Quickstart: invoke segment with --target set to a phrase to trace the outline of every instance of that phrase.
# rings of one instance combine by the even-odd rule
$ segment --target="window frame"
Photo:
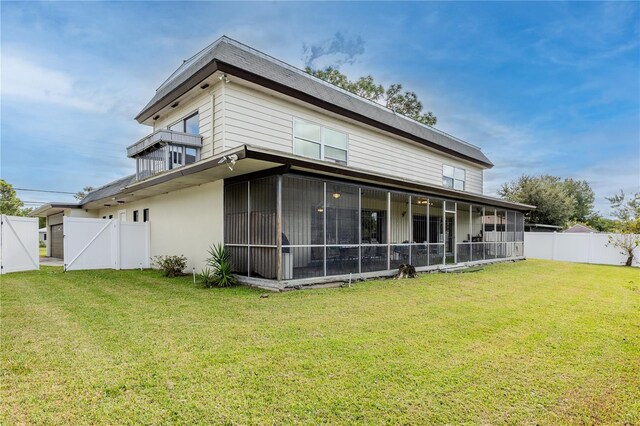
[[[186,121],[191,118],[195,116],[199,116],[199,110],[195,110],[178,120],[166,126],[167,131],[168,130],[174,131],[178,131],[170,129],[174,126],[180,123],[182,123],[182,129],[184,129],[179,132],[184,133],[191,134],[186,131]],[[200,130],[200,124],[198,127],[198,135],[201,135]]]
[[[144,210],[143,208],[143,222],[148,222],[150,218],[150,210],[149,208],[145,208]]]
[[[132,218],[133,222],[138,222],[139,220],[139,209],[138,211],[137,209],[133,211],[133,214]]]
[[[349,133],[338,129],[334,127],[324,125],[315,121],[310,120],[298,117],[293,117],[292,126],[292,150],[294,154],[318,160],[331,162],[336,164],[347,165],[349,164]],[[310,124],[320,127],[320,142],[302,137],[297,136],[295,132],[296,126],[296,121],[304,122]],[[296,152],[296,139],[315,144],[320,145],[320,158],[312,157]],[[325,129],[338,133],[344,134],[346,142],[345,148],[340,148],[325,142]],[[346,155],[344,161],[325,156],[325,146],[338,150],[344,150]]]
[[[444,187],[456,190],[465,191],[466,189],[466,177],[467,177],[465,168],[458,167],[443,163],[442,168],[442,183],[443,187]],[[461,171],[464,173],[464,179],[461,180],[456,178],[456,172]],[[450,167],[453,171],[452,175],[445,174],[445,169]],[[455,188],[456,182],[462,182],[462,189]],[[451,187],[444,182],[449,180],[451,181]]]

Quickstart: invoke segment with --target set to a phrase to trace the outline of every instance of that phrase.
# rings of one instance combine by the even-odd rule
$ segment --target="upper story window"
[[[197,112],[169,126],[168,125],[168,129],[174,131],[187,133],[192,134],[199,134],[199,113]]]
[[[443,165],[443,186],[454,189],[459,190],[465,190],[465,178],[466,174],[464,169],[458,168],[451,166],[447,165]]]
[[[347,164],[348,139],[347,134],[314,123],[299,119],[294,119],[294,153],[313,158],[331,161],[343,164]]]

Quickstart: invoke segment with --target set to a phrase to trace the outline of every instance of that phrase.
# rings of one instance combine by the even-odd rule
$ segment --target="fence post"
[[[145,226],[146,238],[146,264],[147,268],[151,268],[151,254],[150,250],[151,244],[150,225],[150,221],[146,221],[148,222],[145,222],[146,228]]]
[[[120,219],[112,219],[113,223],[113,231],[112,236],[113,234],[112,254],[114,263],[114,269],[119,271],[120,267],[120,251],[121,253],[120,244]]]
[[[557,232],[555,231],[554,230],[553,234],[551,252],[551,260],[555,260],[556,241],[557,236]]]

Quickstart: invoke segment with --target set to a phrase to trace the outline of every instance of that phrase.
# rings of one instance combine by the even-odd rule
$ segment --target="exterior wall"
[[[218,132],[224,134],[224,148],[228,149],[246,144],[292,153],[293,149],[293,121],[294,117],[312,121],[349,134],[348,165],[361,169],[440,186],[442,182],[442,165],[446,164],[466,169],[466,192],[482,193],[483,189],[482,167],[425,148],[415,143],[395,137],[362,125],[357,125],[303,106],[232,81],[223,87],[224,109],[221,113],[224,117]]]
[[[199,113],[199,121],[200,133],[203,137],[203,145],[201,151],[201,158],[203,159],[211,156],[213,152],[213,99],[212,94],[213,90],[206,90],[194,98],[180,105],[168,115],[159,119],[154,124],[154,131],[159,129],[166,128],[179,120],[197,112]],[[219,82],[216,86],[220,86]]]
[[[102,209],[97,212],[97,217],[112,215],[117,219],[119,210],[126,209],[126,221],[133,221],[133,210],[139,210],[139,221],[143,221],[143,209],[149,208],[150,224],[151,256],[164,255],[185,255],[188,261],[187,265],[188,271],[194,266],[199,273],[208,254],[208,247],[223,241],[223,180],[217,181],[156,196],[125,204]]]

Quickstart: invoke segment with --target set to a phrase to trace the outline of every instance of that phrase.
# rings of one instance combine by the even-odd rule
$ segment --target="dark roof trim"
[[[152,104],[149,105],[138,114],[134,119],[140,123],[141,123],[150,118],[158,111],[167,106],[176,99],[182,96],[194,87],[198,85],[209,76],[218,71],[217,61],[214,59],[190,77]]]
[[[447,148],[394,127],[377,121],[344,108],[335,105],[329,102],[319,99],[308,94],[231,65],[223,62],[217,61],[217,69],[245,80],[294,98],[323,109],[376,128],[416,142],[428,147],[454,156],[489,168],[493,167],[493,163],[488,163],[465,155],[455,150]]]
[[[430,148],[489,168],[493,167],[492,163],[468,156],[456,150],[445,147],[428,140],[375,120],[371,118],[341,107],[285,85],[227,63],[214,59],[155,102],[150,104],[134,118],[141,123],[150,118],[157,112],[188,92],[192,88],[197,86],[208,77],[217,71],[226,73],[294,98],[320,108],[390,133],[413,141]]]
[[[68,209],[66,208],[80,209],[82,205],[78,204],[59,202],[51,202],[42,205],[37,208],[29,213],[28,216],[33,217],[38,217],[48,210],[53,209]]]
[[[289,165],[293,168],[298,168],[319,173],[332,174],[362,181],[374,182],[387,187],[400,188],[444,197],[457,200],[512,209],[522,211],[534,210],[535,206],[509,202],[501,199],[454,190],[390,177],[377,175],[342,166],[334,165],[330,163],[310,161],[297,157],[284,156],[273,153],[255,149],[251,147],[246,147],[246,158],[248,158]]]

